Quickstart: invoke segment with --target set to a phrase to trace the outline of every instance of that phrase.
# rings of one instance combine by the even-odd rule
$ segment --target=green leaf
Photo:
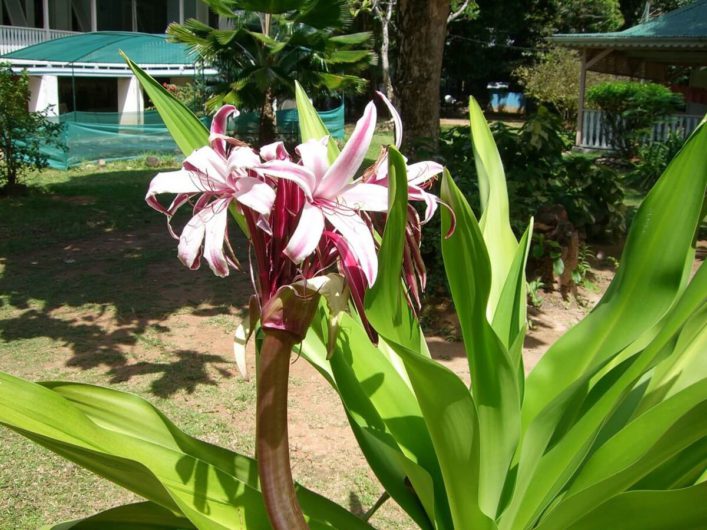
[[[302,354],[330,383],[340,396],[353,431],[368,463],[388,493],[412,518],[422,528],[430,528],[436,512],[441,519],[448,510],[445,498],[440,509],[436,511],[432,473],[440,483],[436,491],[443,497],[443,488],[435,455],[412,391],[383,352],[371,343],[363,326],[350,315],[342,315],[335,353],[329,361],[325,344],[328,318],[324,308],[320,306],[320,312],[302,345]]]
[[[570,527],[573,523],[613,496],[629,489],[647,474],[691,447],[694,443],[707,437],[707,424],[702,420],[707,414],[707,380],[703,380],[650,410],[632,422],[597,450],[581,469],[561,502],[546,515],[537,530],[563,529]]]
[[[159,83],[121,52],[122,56],[139,81],[145,91],[152,101],[173,138],[184,155],[188,156],[193,151],[208,144],[209,132],[201,121],[196,117],[192,111],[165,90]]]
[[[531,424],[525,436],[521,450],[514,497],[504,515],[500,528],[507,529],[529,526],[545,509],[580,467],[597,439],[601,430],[620,406],[629,396],[639,382],[667,352],[675,351],[676,339],[688,328],[694,329],[690,324],[695,317],[701,319],[701,327],[707,323],[707,304],[703,295],[707,290],[707,268],[702,266],[678,301],[667,314],[657,334],[647,347],[603,376],[592,391],[588,392],[588,383],[594,373],[586,373],[544,410]],[[562,419],[568,403],[581,402],[582,407],[570,425],[550,444],[553,433]],[[618,432],[622,425],[613,428]]]
[[[449,287],[460,322],[470,369],[473,397],[478,406],[478,418],[480,433],[480,505],[485,514],[495,518],[512,458],[517,446],[520,430],[520,393],[518,362],[510,359],[508,352],[488,322],[486,312],[491,283],[491,268],[481,232],[469,205],[446,170],[442,182],[441,198],[450,206],[456,218],[456,228],[452,235],[445,238],[451,227],[452,217],[446,209],[442,211],[442,250]],[[522,252],[518,260],[519,268],[525,260]],[[522,272],[516,271],[524,284]],[[527,238],[523,248],[527,250]]]
[[[629,345],[657,323],[672,304],[680,289],[686,261],[691,255],[691,248],[703,204],[707,182],[707,128],[703,123],[692,135],[643,202],[632,224],[618,271],[608,290],[591,313],[550,348],[527,379],[523,418],[525,428],[537,414],[576,380],[585,371],[595,369]]]
[[[370,436],[385,444],[387,448],[379,448],[376,453],[387,460],[390,466],[394,459],[403,475],[407,475],[415,492],[421,500],[430,520],[434,520],[436,510],[439,518],[443,521],[448,508],[443,493],[443,485],[437,459],[419,407],[412,390],[383,353],[371,343],[364,328],[349,315],[343,315],[335,352],[331,359],[331,367],[341,399],[352,421]],[[403,482],[394,483],[384,477],[379,478],[394,499],[422,526],[430,524],[427,519],[421,520],[416,499],[411,499],[408,488],[403,487]],[[440,506],[435,510],[433,482],[437,484]],[[368,458],[374,471],[382,465],[379,459],[372,461]],[[368,447],[361,443],[364,454],[368,456]],[[369,444],[374,440],[363,440]]]
[[[617,527],[619,523],[621,530],[687,530],[704,528],[707,521],[707,505],[704,501],[707,496],[707,481],[697,485],[682,489],[663,491],[632,491],[621,494],[598,506],[579,521],[565,530],[605,530]]]
[[[44,527],[40,530],[190,530],[196,528],[185,518],[178,516],[156,504],[149,502],[143,502],[117,507],[82,519]]]
[[[392,145],[389,149],[389,201],[390,205],[378,258],[379,262],[378,275],[375,284],[367,291],[365,299],[365,311],[367,317],[377,332],[389,340],[417,352],[422,351],[424,339],[412,312],[408,306],[407,299],[402,290],[401,277],[407,218],[407,171],[405,159]]]
[[[501,293],[495,314],[492,323],[492,327],[510,353],[513,344],[517,342],[524,333],[527,317],[527,294],[525,269],[529,252],[533,228],[532,218],[530,223],[522,237],[517,248],[516,253]],[[514,364],[522,363],[522,358],[519,350],[512,360]]]
[[[256,463],[251,459],[187,436],[149,404],[137,396],[105,388],[71,383],[46,383],[42,386],[0,373],[0,422],[57,453],[100,475],[105,477],[176,513],[180,512],[201,530],[234,528],[269,529],[261,496],[258,490]],[[311,528],[370,528],[366,524],[336,505],[299,486],[296,493]]]
[[[427,427],[439,462],[454,528],[494,528],[493,521],[483,513],[478,503],[480,462],[478,421],[474,402],[466,386],[451,372],[421,353],[421,338],[419,327],[405,298],[400,277],[403,256],[404,234],[408,208],[406,162],[396,149],[391,148],[389,154],[389,211],[379,254],[379,268],[377,281],[365,296],[366,314],[375,329],[403,360]]]
[[[328,152],[329,162],[332,163],[339,155],[340,151],[335,141],[330,135],[319,115],[314,108],[302,86],[295,80],[295,89],[301,140],[303,142],[313,139],[319,140],[325,136],[329,136]]]
[[[500,296],[514,258],[518,244],[510,226],[508,197],[504,170],[495,142],[481,109],[473,96],[469,102],[471,137],[481,199],[482,213],[479,223],[488,251],[492,270],[490,291],[487,312],[489,319],[493,319]]]

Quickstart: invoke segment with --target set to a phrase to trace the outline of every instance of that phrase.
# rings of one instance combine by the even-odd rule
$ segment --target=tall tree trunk
[[[390,33],[391,23],[394,12],[395,2],[390,0],[384,10],[377,4],[374,12],[379,19],[381,24],[381,65],[384,88],[387,97],[391,102],[396,103],[395,95],[392,81],[390,63]]]
[[[259,144],[262,145],[268,144],[274,142],[276,138],[276,130],[274,104],[272,92],[269,88],[265,94],[263,104],[261,108],[259,127]]]
[[[396,92],[405,131],[403,142],[404,153],[414,155],[415,148],[424,143],[433,149],[437,148],[439,137],[440,84],[447,20],[450,10],[450,0],[400,0],[398,12],[398,62],[396,70]]]

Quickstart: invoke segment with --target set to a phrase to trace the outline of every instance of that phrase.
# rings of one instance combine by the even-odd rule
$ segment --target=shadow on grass
[[[165,321],[175,314],[216,317],[220,315],[232,316],[231,306],[246,304],[251,287],[247,275],[235,273],[227,279],[216,278],[205,266],[198,272],[188,271],[176,258],[176,242],[167,233],[164,217],[145,205],[144,196],[149,180],[156,171],[132,170],[58,176],[62,182],[52,183],[48,177],[39,177],[27,196],[0,199],[0,299],[0,340],[8,342],[45,337],[60,343],[73,353],[64,365],[85,370],[105,366],[110,382],[125,382],[136,376],[162,373],[152,384],[152,393],[165,397],[180,390],[191,392],[200,384],[215,385],[206,368],[210,366],[218,373],[228,377],[229,359],[190,349],[168,350],[159,337],[171,329]],[[141,342],[161,353],[159,359],[131,361],[128,353]],[[48,362],[40,356],[52,352],[30,352],[18,362]],[[189,216],[186,205],[183,214],[175,223],[180,227]],[[244,239],[233,243],[244,254]]]

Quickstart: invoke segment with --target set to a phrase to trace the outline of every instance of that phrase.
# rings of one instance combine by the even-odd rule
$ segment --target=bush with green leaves
[[[684,140],[680,134],[674,132],[669,135],[665,141],[661,141],[651,142],[640,146],[638,150],[638,158],[633,169],[627,176],[627,180],[631,185],[640,190],[645,191],[649,190],[655,183],[667,167],[670,162],[681,148],[684,142]]]
[[[587,100],[603,112],[603,121],[608,130],[611,145],[618,151],[620,155],[629,158],[635,156],[639,147],[645,140],[650,131],[651,127],[662,119],[679,110],[684,105],[682,96],[659,84],[624,81],[620,82],[606,82],[590,88],[587,92]]]
[[[41,169],[47,166],[48,158],[40,149],[44,144],[63,148],[61,124],[51,122],[47,117],[47,112],[30,112],[28,108],[31,96],[28,73],[15,74],[8,63],[0,64],[0,132],[0,188],[3,184],[8,190],[17,186],[19,180],[25,172],[35,169]]]
[[[567,212],[569,220],[585,239],[597,241],[614,239],[625,232],[624,194],[617,173],[609,167],[597,163],[594,157],[578,153],[568,153],[572,140],[561,124],[558,116],[541,107],[535,115],[530,116],[520,129],[497,123],[491,129],[505,168],[510,207],[510,221],[515,234],[521,234],[529,219],[545,206],[561,205]],[[443,131],[440,152],[443,161],[450,171],[456,183],[475,208],[480,206],[480,195],[472,148],[466,127],[458,127]],[[439,241],[433,237],[423,238],[423,255],[428,266],[431,288],[442,285],[443,277]],[[427,230],[433,232],[439,228],[434,219]]]
[[[390,204],[380,247],[377,280],[364,297],[365,315],[379,339],[372,342],[357,312],[331,312],[323,301],[299,350],[340,396],[347,418],[365,457],[384,488],[420,528],[506,530],[690,529],[707,527],[705,452],[707,445],[707,365],[702,354],[707,346],[707,266],[690,275],[695,255],[694,236],[702,217],[707,180],[707,124],[699,126],[641,205],[626,242],[620,268],[605,296],[588,316],[556,342],[526,379],[521,355],[526,326],[526,284],[524,274],[532,223],[518,241],[510,226],[504,169],[479,105],[471,103],[471,126],[482,213],[479,220],[447,171],[442,181],[442,198],[454,214],[443,208],[440,235],[446,273],[462,328],[472,385],[433,359],[400,280],[408,209],[408,184],[405,159],[391,147],[388,162]],[[153,406],[137,396],[96,386],[58,382],[34,383],[0,373],[0,422],[30,439],[145,498],[145,502],[112,509],[87,519],[58,525],[55,529],[83,528],[230,529],[269,530],[254,460],[185,435]],[[295,494],[311,529],[371,530],[372,525],[299,485]],[[194,147],[207,143],[208,133],[191,113],[153,85],[147,86],[179,145]],[[323,137],[327,132],[303,97],[303,141]]]

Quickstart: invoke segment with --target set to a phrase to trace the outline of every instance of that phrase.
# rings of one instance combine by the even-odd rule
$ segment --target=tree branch
[[[457,11],[452,13],[448,16],[447,21],[448,24],[454,20],[460,17],[469,5],[470,1],[471,0],[465,0],[458,10]]]

